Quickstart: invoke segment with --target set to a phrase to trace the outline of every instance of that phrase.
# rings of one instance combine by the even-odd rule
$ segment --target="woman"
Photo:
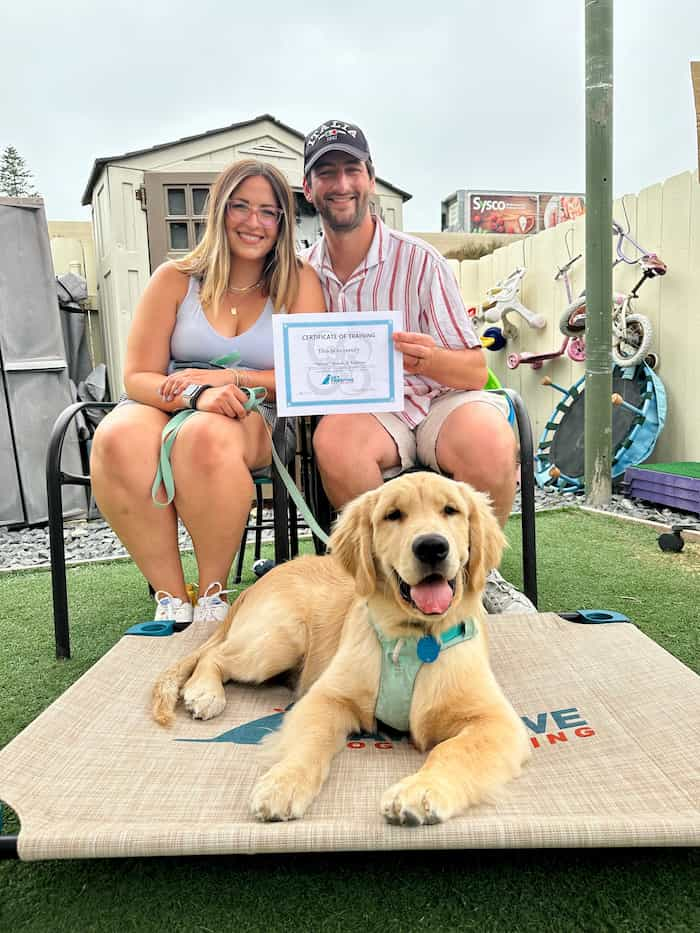
[[[249,513],[253,491],[251,471],[271,464],[270,434],[259,412],[246,412],[244,387],[262,386],[274,396],[272,317],[273,312],[325,312],[323,293],[315,272],[294,255],[295,212],[292,192],[282,173],[270,165],[253,160],[235,162],[221,174],[211,189],[206,229],[200,244],[180,262],[166,262],[154,272],[135,310],[127,345],[124,379],[127,396],[100,424],[93,439],[91,459],[92,487],[98,506],[156,592],[156,620],[173,619],[179,628],[192,621],[221,620],[227,613],[224,586]],[[161,432],[173,414],[190,406],[202,413],[184,420],[170,454],[175,490],[174,501],[165,507],[154,505],[151,495],[161,444]],[[178,515],[190,533],[197,562],[200,598],[193,611],[187,596],[177,537]],[[236,353],[240,356],[233,369],[174,368],[176,363],[211,360]],[[274,419],[274,406],[263,406],[267,421]],[[202,391],[191,386],[210,386]]]

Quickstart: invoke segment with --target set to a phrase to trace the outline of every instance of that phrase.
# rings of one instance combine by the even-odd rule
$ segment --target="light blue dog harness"
[[[432,636],[388,639],[369,616],[369,620],[380,642],[382,657],[379,688],[375,711],[376,719],[399,731],[408,731],[410,711],[416,676],[423,663],[433,663],[442,651],[474,638],[478,632],[475,619],[469,618],[460,622],[442,634],[439,640]]]

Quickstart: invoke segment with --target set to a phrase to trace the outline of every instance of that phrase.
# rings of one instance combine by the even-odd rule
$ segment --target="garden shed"
[[[313,209],[304,199],[302,187],[304,134],[265,114],[250,120],[148,148],[95,160],[81,203],[91,205],[97,269],[97,283],[110,384],[113,397],[120,394],[126,339],[134,308],[152,270],[168,258],[182,256],[194,246],[203,227],[206,198],[213,179],[229,163],[240,158],[257,158],[274,164],[284,172],[294,190],[297,209],[297,238],[300,248],[316,240],[321,227]],[[389,226],[403,230],[402,204],[412,196],[378,177],[374,199],[376,210]]]

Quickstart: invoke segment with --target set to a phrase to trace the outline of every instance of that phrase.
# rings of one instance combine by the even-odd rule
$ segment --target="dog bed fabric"
[[[335,760],[327,783],[303,820],[263,824],[250,817],[248,803],[253,783],[261,773],[258,740],[278,723],[293,697],[285,687],[227,685],[227,706],[220,718],[194,722],[180,705],[174,726],[165,730],[150,719],[150,688],[158,673],[202,642],[216,626],[202,623],[170,637],[125,637],[0,753],[0,797],[20,815],[18,854],[23,859],[37,859],[347,850],[548,848],[553,847],[680,846],[700,844],[700,678],[629,623],[580,624],[548,613],[489,617],[492,668],[527,728],[534,752],[521,777],[504,788],[497,798],[443,824],[413,828],[387,825],[378,809],[382,791],[419,767],[424,757],[406,739],[379,724],[375,735],[351,737]]]

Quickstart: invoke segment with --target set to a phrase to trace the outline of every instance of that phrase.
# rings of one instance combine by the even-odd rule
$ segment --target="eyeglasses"
[[[244,221],[248,219],[251,214],[255,214],[263,227],[270,228],[279,225],[284,213],[281,208],[265,207],[251,207],[247,202],[239,200],[233,199],[227,202],[226,207],[227,213],[234,219],[238,221]]]

